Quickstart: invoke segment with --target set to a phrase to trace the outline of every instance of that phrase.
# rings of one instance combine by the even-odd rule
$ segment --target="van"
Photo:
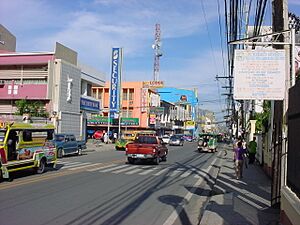
[[[47,165],[55,168],[57,160],[56,150],[54,145],[51,141],[55,130],[54,126],[51,122],[44,119],[38,121],[27,123],[20,121],[18,117],[2,120],[0,116],[0,180],[3,178],[9,178],[9,173],[16,171],[24,170],[32,168],[38,173],[43,173]]]

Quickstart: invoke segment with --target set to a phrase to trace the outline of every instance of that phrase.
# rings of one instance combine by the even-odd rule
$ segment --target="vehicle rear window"
[[[55,135],[55,141],[64,141],[64,135]]]
[[[157,138],[154,136],[138,136],[138,138],[134,141],[137,143],[152,144],[157,144]]]

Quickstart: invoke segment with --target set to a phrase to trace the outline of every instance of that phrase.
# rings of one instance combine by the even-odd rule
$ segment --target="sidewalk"
[[[244,168],[243,177],[241,180],[236,180],[233,161],[233,153],[232,149],[227,147],[227,155],[222,154],[221,159],[221,168],[212,191],[212,196],[207,204],[199,224],[202,225],[246,225],[250,224],[257,225],[272,225],[279,224],[279,209],[270,208],[271,190],[271,180],[264,173],[260,166],[256,164],[252,165],[248,165],[248,168]]]
[[[87,148],[83,151],[87,152],[100,151],[108,151],[115,150],[115,144],[113,143],[106,144],[99,140],[92,139],[88,139],[88,141],[86,142],[86,146]]]

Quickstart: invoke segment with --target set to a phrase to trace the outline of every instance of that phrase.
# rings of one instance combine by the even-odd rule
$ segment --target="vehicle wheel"
[[[159,161],[160,163],[159,157],[157,157],[153,159],[153,163],[156,165],[159,165]]]
[[[41,159],[39,167],[36,169],[36,171],[38,174],[42,174],[45,170],[45,166],[46,162],[45,164],[45,159]]]
[[[78,151],[77,155],[80,156],[82,155],[82,147],[78,147]]]
[[[57,158],[62,158],[64,154],[63,153],[63,149],[61,148],[60,147],[57,151]]]
[[[163,161],[167,161],[167,155],[165,155],[161,158],[162,160]]]
[[[134,164],[135,160],[133,158],[129,157],[128,158],[128,163],[130,164]]]

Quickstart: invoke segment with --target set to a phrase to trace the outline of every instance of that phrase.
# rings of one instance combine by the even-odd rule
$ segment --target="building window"
[[[123,89],[122,100],[128,100],[127,97],[127,93],[128,89]]]
[[[97,90],[95,89],[93,89],[92,92],[92,97],[96,99],[96,94]]]
[[[133,100],[134,98],[134,89],[129,89],[129,100]]]

